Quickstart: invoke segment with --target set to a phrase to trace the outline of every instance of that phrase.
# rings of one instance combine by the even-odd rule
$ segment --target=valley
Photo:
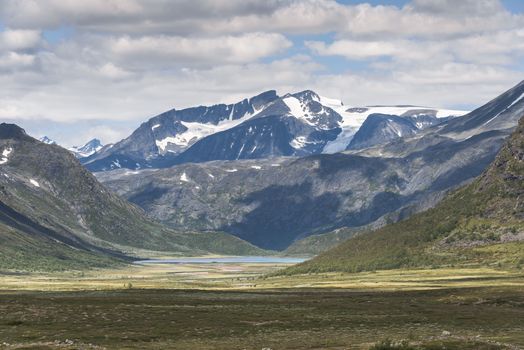
[[[524,350],[524,0],[199,0],[0,0],[0,321],[0,350]]]
[[[14,124],[0,124],[1,169],[0,178],[0,349],[249,349],[478,350],[520,349],[524,347],[523,192],[524,131],[522,83],[469,114],[453,118],[419,132],[377,143],[376,135],[407,125],[404,118],[371,114],[362,125],[353,140],[374,141],[362,150],[351,149],[333,154],[190,162],[156,169],[116,169],[91,173],[79,163],[78,154],[47,141],[39,142]],[[361,129],[370,135],[358,136]]]

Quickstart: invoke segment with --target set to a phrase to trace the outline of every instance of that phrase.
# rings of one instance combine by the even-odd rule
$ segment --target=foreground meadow
[[[305,275],[293,277],[263,277],[284,266],[267,264],[164,265],[163,264],[57,275],[1,275],[0,283],[0,349],[311,349],[524,349],[524,273],[520,270],[505,271],[487,268],[377,271],[368,273]],[[404,340],[412,345],[376,344],[387,339],[396,341]]]

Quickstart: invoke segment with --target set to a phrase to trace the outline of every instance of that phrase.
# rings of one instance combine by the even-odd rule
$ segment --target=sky
[[[524,79],[524,0],[371,0],[367,1],[331,0],[0,0],[0,121],[18,123],[34,136],[48,136],[65,146],[79,145],[96,136],[105,143],[114,142],[127,136],[140,124],[156,114],[174,108],[235,102],[273,88],[280,94],[311,89],[322,95],[342,100],[348,106],[387,104],[404,104],[472,110]]]

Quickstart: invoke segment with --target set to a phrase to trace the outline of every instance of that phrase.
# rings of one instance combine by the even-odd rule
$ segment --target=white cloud
[[[346,39],[336,40],[331,43],[326,43],[322,41],[306,41],[305,45],[315,54],[325,56],[341,56],[355,60],[365,60],[389,57],[403,64],[411,64],[415,61],[426,64],[432,63],[436,61],[443,62],[466,62],[496,64],[508,64],[520,61],[524,53],[524,29],[515,29],[483,34],[477,34],[465,37],[453,38],[447,40],[437,39],[407,39],[375,40],[354,40]]]
[[[292,45],[283,35],[272,33],[248,33],[237,36],[223,36],[208,38],[188,38],[177,36],[146,36],[135,38],[127,36],[111,38],[106,42],[109,54],[119,61],[130,63],[136,66],[143,66],[160,64],[169,66],[178,63],[194,65],[200,64],[247,63],[281,52]]]
[[[363,4],[348,8],[350,13],[347,17],[347,26],[340,30],[341,34],[356,37],[380,37],[384,38],[393,37],[442,38],[456,37],[522,27],[524,23],[524,16],[512,14],[504,9],[498,0],[483,0],[479,1],[471,0],[460,1],[436,0],[421,0],[409,4],[401,8],[390,6],[372,6],[368,4]]]
[[[523,24],[523,15],[518,16],[507,12],[498,0],[415,0],[401,8],[393,6],[344,5],[332,0],[201,0],[196,2],[191,0],[95,0],[87,1],[65,0],[5,0],[0,3],[0,14],[9,26],[16,28],[55,28],[65,25],[73,26],[81,30],[108,33],[158,34],[181,35],[238,33],[267,31],[289,33],[321,33],[336,32],[341,35],[364,36],[405,36],[438,37],[469,34],[511,28]]]
[[[112,79],[123,79],[132,76],[132,73],[125,70],[117,66],[110,62],[109,62],[100,67],[99,70],[100,74],[105,77]]]
[[[118,141],[128,136],[129,136],[130,130],[127,128],[121,128],[113,127],[105,125],[97,125],[88,128],[79,135],[76,136],[74,141],[70,140],[65,140],[66,143],[71,144],[75,142],[78,147],[84,144],[88,141],[97,138],[105,144],[113,143]]]
[[[33,55],[13,52],[8,52],[0,55],[0,70],[13,70],[22,69],[33,66],[35,62],[35,58]]]
[[[60,124],[86,123],[86,137],[104,134],[109,141],[122,136],[124,128],[99,124],[108,122],[136,124],[167,109],[222,102],[233,102],[268,89],[276,89],[282,93],[310,88],[353,104],[409,103],[449,107],[456,105],[478,105],[520,80],[523,75],[522,57],[524,53],[524,15],[509,12],[496,0],[413,0],[405,6],[344,5],[332,0],[91,0],[1,0],[0,5],[0,21],[9,28],[0,33],[0,81],[3,91],[0,101],[0,118],[26,121],[47,120]],[[347,67],[340,60],[330,61],[326,56],[338,56],[347,59]],[[45,41],[51,29],[61,40]]]
[[[407,40],[375,41],[337,40],[330,44],[319,41],[309,41],[304,44],[314,52],[319,55],[337,55],[356,60],[366,60],[371,58],[390,57],[409,61],[416,60],[427,60],[441,53],[441,44],[437,43],[430,45],[426,43]]]
[[[41,35],[40,31],[36,30],[15,30],[7,29],[0,33],[0,50],[20,50],[33,48],[40,44],[41,44]]]
[[[522,79],[518,72],[506,69],[473,65],[451,64],[411,70],[410,69],[387,72],[382,71],[368,74],[348,73],[334,75],[328,74],[316,77],[311,86],[323,95],[341,99],[346,105],[355,106],[360,106],[382,104],[408,104],[437,107],[464,106],[476,107],[482,105],[519,82]]]

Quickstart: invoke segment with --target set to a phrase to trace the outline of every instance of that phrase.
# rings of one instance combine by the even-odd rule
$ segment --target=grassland
[[[268,264],[198,264],[168,265],[159,264],[56,274],[0,274],[0,349],[294,349],[524,349],[524,271],[487,268],[398,270],[355,273],[332,273],[292,276],[267,276],[284,266]],[[377,341],[392,339],[391,343]]]

